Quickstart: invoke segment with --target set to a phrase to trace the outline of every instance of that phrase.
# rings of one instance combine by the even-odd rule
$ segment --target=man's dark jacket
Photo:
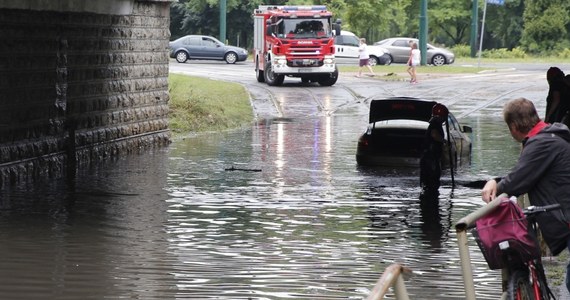
[[[498,194],[503,193],[516,196],[528,193],[531,205],[540,206],[551,204],[560,203],[563,211],[555,211],[547,213],[542,213],[537,216],[538,223],[545,240],[553,254],[557,255],[567,247],[567,241],[570,237],[570,230],[568,224],[570,213],[570,131],[565,125],[558,123],[552,123],[535,134],[531,133],[523,142],[523,148],[517,164],[511,172],[498,182]]]

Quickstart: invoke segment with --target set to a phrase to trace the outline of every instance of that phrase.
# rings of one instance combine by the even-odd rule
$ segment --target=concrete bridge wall
[[[61,176],[67,171],[74,172],[76,166],[169,143],[168,117],[168,81],[169,1],[161,0],[3,0],[0,4],[0,129],[0,185],[34,177]]]

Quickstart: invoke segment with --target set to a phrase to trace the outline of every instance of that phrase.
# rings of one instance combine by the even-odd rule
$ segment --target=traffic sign
[[[503,5],[505,4],[505,0],[487,0],[487,3],[490,4]]]

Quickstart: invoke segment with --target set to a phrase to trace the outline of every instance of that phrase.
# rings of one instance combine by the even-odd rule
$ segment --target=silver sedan
[[[382,40],[378,42],[374,43],[374,45],[380,46],[388,50],[392,58],[392,63],[407,63],[411,50],[409,42],[412,41],[419,44],[418,39],[403,37],[396,37]],[[427,46],[427,63],[432,65],[439,66],[446,64],[452,64],[455,60],[455,55],[447,49],[436,47],[428,43]]]

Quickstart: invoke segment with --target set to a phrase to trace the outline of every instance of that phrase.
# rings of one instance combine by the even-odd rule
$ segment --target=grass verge
[[[565,280],[566,268],[568,261],[569,255],[567,251],[563,251],[559,256],[555,257],[550,260],[543,259],[543,262],[547,278],[548,283],[551,288],[565,285],[564,278]]]
[[[204,78],[171,73],[169,76],[170,110],[169,125],[174,137],[193,132],[218,131],[227,129],[236,128],[249,124],[253,121],[254,117],[250,102],[248,93],[243,86],[236,83],[212,80]]]

